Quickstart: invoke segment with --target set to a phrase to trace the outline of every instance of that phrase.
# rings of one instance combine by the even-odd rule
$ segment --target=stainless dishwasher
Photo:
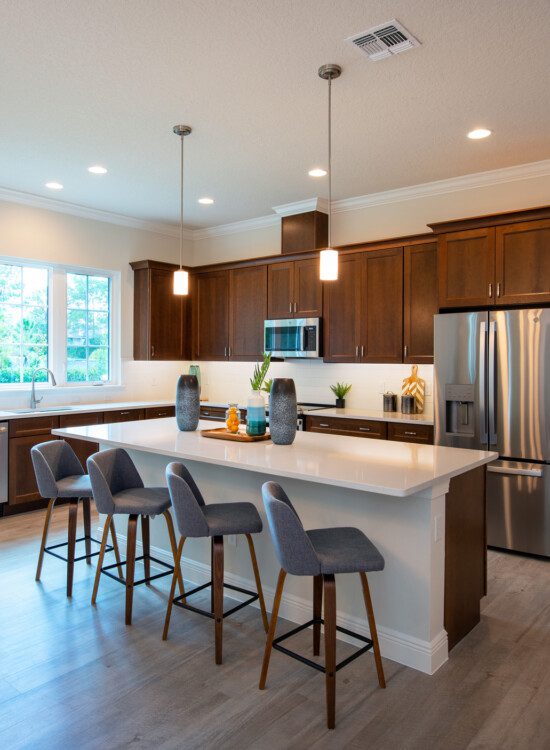
[[[1,422],[0,425],[0,503],[4,503],[8,501],[8,422]]]

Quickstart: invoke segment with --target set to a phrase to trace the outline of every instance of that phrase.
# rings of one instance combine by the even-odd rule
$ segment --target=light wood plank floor
[[[169,578],[150,590],[140,586],[135,595],[133,627],[124,627],[124,588],[103,576],[96,609],[90,606],[94,567],[76,565],[73,601],[65,599],[65,564],[46,555],[41,584],[33,582],[43,512],[0,519],[0,747],[81,750],[124,748],[340,748],[397,749],[550,748],[550,562],[494,553],[489,555],[489,595],[484,601],[482,622],[452,653],[450,661],[432,678],[384,659],[388,688],[379,691],[373,659],[367,655],[340,672],[337,681],[337,730],[325,730],[323,675],[274,652],[266,692],[257,691],[264,637],[257,609],[247,608],[225,621],[224,666],[214,666],[212,622],[189,612],[174,610],[169,641],[162,643],[161,636]],[[66,509],[60,508],[54,515],[51,538],[62,540],[66,527]],[[295,639],[295,647],[311,654],[311,633],[303,633]],[[339,644],[339,658],[350,647]]]

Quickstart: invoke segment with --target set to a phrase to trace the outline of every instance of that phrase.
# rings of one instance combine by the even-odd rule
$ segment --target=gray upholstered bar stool
[[[49,500],[45,518],[35,580],[40,580],[41,572],[45,553],[67,562],[67,596],[72,597],[74,563],[83,559],[90,565],[92,556],[100,555],[99,551],[91,553],[91,543],[100,543],[91,536],[90,498],[93,496],[90,481],[70,444],[62,440],[54,440],[37,444],[31,448],[31,457],[39,491],[42,497]],[[68,541],[46,547],[50,523],[55,503],[59,499],[69,499]],[[76,539],[78,504],[82,500],[84,524],[84,536]],[[113,546],[108,547],[109,552],[114,549],[117,561],[119,561],[118,549],[114,524],[110,524]],[[75,543],[85,541],[85,554],[75,558]],[[62,556],[58,551],[63,547],[67,547],[67,557]]]
[[[179,597],[174,598],[176,579],[174,575],[167,609],[163,634],[163,641],[167,638],[173,604],[214,619],[215,623],[215,664],[222,664],[223,619],[258,599],[264,628],[267,633],[268,623],[260,577],[252,538],[252,534],[261,532],[263,526],[258,511],[252,503],[246,502],[217,503],[205,504],[204,498],[188,470],[183,464],[175,462],[168,465],[166,471],[167,483],[181,536],[176,555],[176,569],[179,570],[183,548],[186,538],[211,538],[211,580]],[[224,535],[244,534],[247,539],[256,585],[257,593],[235,586],[224,583]],[[187,597],[211,586],[211,601],[210,612],[187,604]],[[227,611],[223,611],[223,587],[245,594],[250,597]]]
[[[385,688],[385,681],[370,593],[366,573],[384,569],[384,559],[371,541],[359,529],[348,527],[305,530],[291,502],[281,486],[274,482],[266,482],[261,489],[272,537],[281,568],[278,579],[259,686],[262,691],[265,687],[272,647],[325,673],[326,691],[327,725],[330,730],[335,727],[335,675],[337,671],[368,650],[373,649],[380,688]],[[286,573],[301,576],[313,576],[313,619],[274,639],[278,614]],[[359,573],[361,580],[370,633],[370,639],[336,625],[336,600],[335,577],[339,573]],[[324,624],[325,663],[324,667],[280,645],[281,641],[313,625],[313,654],[320,655],[320,625]],[[351,636],[367,644],[338,664],[336,662],[336,630]],[[324,594],[324,618],[320,617]]]
[[[129,455],[124,449],[117,448],[97,452],[88,458],[87,465],[96,506],[99,512],[107,516],[102,539],[92,598],[92,605],[96,602],[101,572],[125,585],[126,591],[125,622],[130,626],[132,619],[133,593],[134,587],[143,583],[149,585],[151,581],[161,578],[174,572],[179,582],[180,592],[184,593],[183,582],[179,566],[174,567],[150,555],[149,517],[161,514],[165,517],[173,556],[176,557],[176,544],[173,523],[169,509],[171,504],[168,489],[164,487],[145,487],[137,469]],[[126,566],[126,576],[124,580],[119,566],[119,576],[114,575],[111,571],[116,565],[103,566],[103,561],[108,529],[115,515],[128,515],[128,525],[126,559],[120,564]],[[143,555],[136,557],[137,517],[141,517]],[[145,576],[142,580],[135,581],[135,565],[136,561],[143,561]],[[151,576],[150,567],[151,561],[167,570]]]

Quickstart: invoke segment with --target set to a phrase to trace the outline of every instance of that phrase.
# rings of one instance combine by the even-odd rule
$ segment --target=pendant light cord
[[[332,76],[329,76],[328,81],[328,248],[332,248],[331,237],[331,183],[332,175],[331,158],[332,146],[331,141],[332,141],[331,118],[331,92]]]
[[[181,155],[180,166],[181,170],[180,181],[180,270],[182,270],[183,250],[183,191],[184,169],[184,136],[183,133],[180,137],[181,141]]]

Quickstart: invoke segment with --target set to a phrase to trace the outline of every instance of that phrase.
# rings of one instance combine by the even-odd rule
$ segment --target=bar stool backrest
[[[288,573],[295,575],[319,575],[321,570],[320,562],[312,544],[290,500],[280,485],[275,482],[266,482],[262,487],[262,496],[275,549],[281,567]]]
[[[58,496],[57,482],[69,476],[83,476],[85,472],[72,447],[65,440],[54,440],[44,442],[31,447],[31,457],[39,492],[43,498],[54,498]]]
[[[87,467],[90,478],[94,500],[99,513],[112,514],[115,510],[115,504],[113,496],[122,491],[145,487],[132,459],[125,449],[119,448],[98,451],[87,459]]]
[[[209,528],[202,509],[205,504],[204,499],[200,491],[187,468],[181,462],[171,462],[166,469],[166,478],[171,500],[175,512],[179,533],[185,537],[209,537]]]

